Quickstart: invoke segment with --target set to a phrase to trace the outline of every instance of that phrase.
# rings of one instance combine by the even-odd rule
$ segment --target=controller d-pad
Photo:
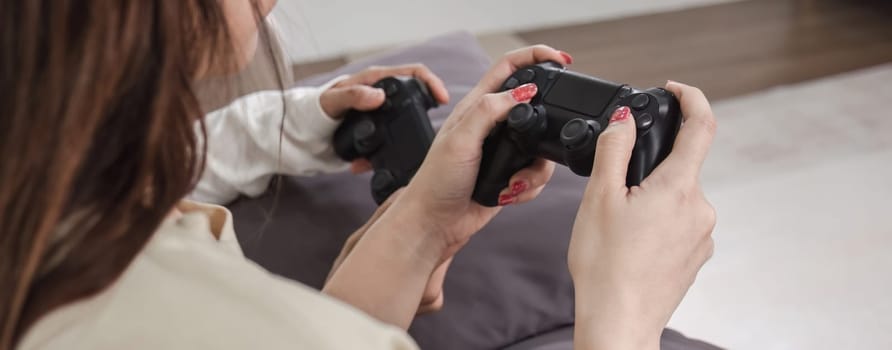
[[[637,94],[632,100],[629,106],[633,109],[637,111],[641,111],[646,109],[650,102],[650,97],[645,94]]]

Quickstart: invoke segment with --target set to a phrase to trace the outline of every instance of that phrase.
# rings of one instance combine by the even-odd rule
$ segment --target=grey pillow
[[[533,203],[509,208],[473,238],[456,257],[444,284],[445,306],[441,312],[418,317],[409,331],[423,349],[489,349],[505,347],[551,331],[563,329],[573,323],[573,287],[566,266],[566,253],[572,224],[586,181],[559,166],[554,178],[542,195]],[[309,178],[287,178],[274,185],[271,192],[256,199],[242,199],[229,206],[235,217],[235,228],[247,256],[273,272],[319,288],[346,238],[368,218],[376,207],[369,192],[369,175],[336,174]],[[421,44],[399,49],[345,66],[335,71],[301,81],[298,85],[318,85],[338,75],[359,71],[370,65],[390,65],[423,62],[445,81],[452,98],[451,104],[432,111],[431,117],[435,125],[439,125],[453,107],[478,81],[490,64],[488,57],[471,34],[457,33],[436,38]],[[549,338],[564,344],[563,332]],[[520,343],[516,348],[533,348]]]

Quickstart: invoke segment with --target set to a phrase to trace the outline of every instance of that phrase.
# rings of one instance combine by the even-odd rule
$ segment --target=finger
[[[426,66],[422,64],[409,64],[405,65],[390,67],[373,67],[357,75],[357,83],[367,85],[372,85],[384,78],[394,76],[411,76],[419,79],[427,84],[433,97],[441,104],[447,104],[449,101],[449,94],[444,82]]]
[[[566,65],[570,64],[572,59],[565,53],[545,45],[538,45],[516,50],[509,52],[487,72],[478,86],[484,92],[488,92],[497,91],[508,78],[516,71],[521,68],[543,62],[550,61],[558,62]]]
[[[708,100],[700,89],[676,82],[668,82],[665,88],[674,93],[679,100],[684,117],[684,121],[676,139],[673,150],[665,162],[665,168],[670,168],[673,172],[672,178],[699,178],[699,173],[706,158],[716,132],[716,122]]]
[[[532,83],[528,83],[520,86],[512,90],[496,93],[486,94],[479,98],[471,108],[463,112],[456,124],[455,129],[461,137],[465,137],[464,142],[481,143],[499,121],[505,120],[510,109],[519,103],[523,102],[527,102],[535,96],[538,91],[538,87]]]
[[[320,103],[323,109],[329,116],[336,117],[342,116],[348,111],[352,109],[363,111],[370,111],[378,108],[384,103],[386,96],[382,89],[364,85],[351,85],[349,86],[332,88],[323,93],[320,97]]]
[[[545,159],[539,158],[532,165],[517,172],[511,179],[509,183],[509,187],[503,190],[500,194],[500,199],[506,199],[506,201],[513,199],[516,204],[529,202],[539,194],[551,178],[555,169],[555,163]]]
[[[425,290],[422,296],[421,304],[433,303],[442,293],[443,285],[446,274],[451,263],[452,259],[450,258],[439,265],[432,273],[425,288]]]
[[[373,170],[373,166],[369,160],[360,158],[355,160],[351,162],[351,166],[350,170],[352,174],[359,174],[367,172]]]
[[[590,184],[595,185],[595,189],[601,191],[605,190],[610,191],[618,190],[627,191],[626,180],[631,155],[636,139],[636,133],[635,122],[628,107],[620,107],[614,112],[606,129],[598,138]]]
[[[444,294],[441,292],[436,299],[431,302],[421,304],[417,310],[416,315],[420,315],[435,312],[442,310],[444,303]]]

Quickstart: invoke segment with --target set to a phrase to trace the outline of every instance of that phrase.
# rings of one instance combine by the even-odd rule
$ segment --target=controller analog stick
[[[377,129],[374,122],[369,119],[364,119],[358,123],[354,129],[353,134],[357,151],[363,154],[367,154],[375,150],[378,146],[380,142],[377,133]]]
[[[373,196],[376,201],[380,203],[399,188],[395,177],[389,170],[379,170],[381,171],[376,171],[371,180],[371,188]]]
[[[545,116],[544,115],[544,110],[540,108],[536,108],[529,104],[517,104],[509,113],[507,122],[509,127],[519,132],[525,132],[533,130],[535,128],[544,129]]]
[[[642,111],[646,109],[650,103],[650,97],[646,94],[638,94],[631,100],[630,107],[637,111]]]
[[[600,133],[600,125],[596,122],[591,123],[581,118],[576,118],[565,124],[561,131],[560,138],[561,143],[568,149],[575,149],[587,145],[595,139],[596,133]]]

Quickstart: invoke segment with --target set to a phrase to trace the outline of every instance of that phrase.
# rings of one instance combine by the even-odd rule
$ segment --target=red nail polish
[[[625,106],[618,108],[613,114],[610,120],[611,124],[624,121],[630,117],[631,116],[630,109],[629,107]]]
[[[572,56],[569,54],[563,51],[559,51],[559,53],[565,60],[566,64],[572,64],[574,60]]]
[[[505,206],[513,204],[516,202],[516,197],[513,195],[501,195],[499,198],[499,206]]]
[[[513,196],[517,196],[521,194],[527,190],[528,186],[526,182],[522,181],[518,181],[513,184],[511,189],[511,193]]]
[[[535,97],[538,92],[538,87],[533,83],[528,83],[513,89],[511,93],[513,98],[518,102],[525,102],[530,100]]]

